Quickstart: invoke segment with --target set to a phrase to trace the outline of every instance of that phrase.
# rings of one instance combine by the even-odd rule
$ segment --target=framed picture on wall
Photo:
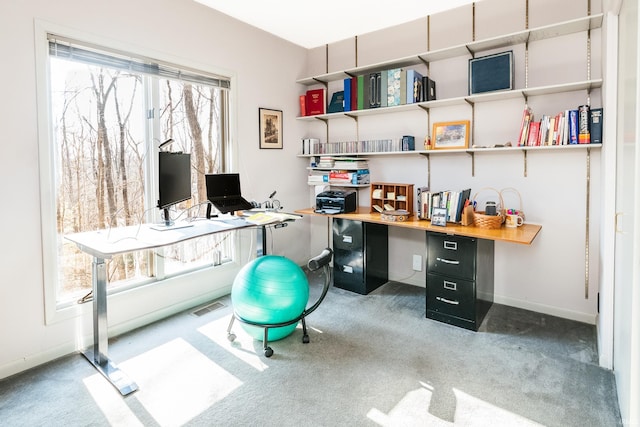
[[[281,110],[276,110],[263,108],[259,108],[259,144],[260,149],[283,149],[283,126],[282,121],[283,119]]]
[[[469,142],[469,135],[470,121],[454,121],[450,122],[446,122],[434,123],[432,136],[434,149],[463,149],[468,148]]]

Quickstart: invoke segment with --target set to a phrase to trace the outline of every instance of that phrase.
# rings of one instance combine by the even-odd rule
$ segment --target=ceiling
[[[395,0],[390,1],[376,0],[318,0],[313,2],[301,0],[276,0],[272,1],[256,0],[231,1],[227,0],[194,0],[218,11],[305,48],[311,48],[342,40],[406,22],[473,2],[473,0]]]

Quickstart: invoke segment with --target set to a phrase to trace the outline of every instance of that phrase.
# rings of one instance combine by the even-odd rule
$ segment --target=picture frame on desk
[[[277,110],[264,108],[259,108],[259,149],[283,149],[283,114],[281,110]]]
[[[434,123],[432,135],[433,140],[433,149],[466,149],[469,145],[469,137],[470,121],[466,120],[467,121],[455,121]]]
[[[446,227],[447,221],[447,215],[448,213],[446,208],[442,208],[434,207],[433,209],[432,207],[431,220],[431,224],[435,226],[439,226]]]

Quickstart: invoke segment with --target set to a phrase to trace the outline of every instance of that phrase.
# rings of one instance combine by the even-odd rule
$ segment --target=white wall
[[[520,192],[527,222],[542,224],[542,230],[531,246],[526,246],[497,242],[495,250],[495,298],[496,302],[595,324],[597,312],[597,295],[599,290],[601,169],[600,149],[592,149],[590,158],[589,255],[586,259],[587,150],[529,152],[525,163],[523,152],[476,153],[474,177],[471,156],[465,153],[430,156],[430,170],[424,156],[373,157],[369,161],[372,181],[412,183],[417,187],[426,185],[429,171],[432,191],[471,188],[473,194],[487,187],[498,189],[513,187]],[[429,132],[428,123],[457,120],[473,120],[473,144],[486,145],[514,142],[518,135],[525,99],[506,100],[476,104],[473,118],[470,106],[431,109],[431,116],[420,110],[379,115],[359,116],[357,123],[350,118],[330,120],[328,141],[336,141],[393,138],[413,134],[418,144]],[[353,50],[354,39],[328,45],[330,72],[391,60],[442,48],[472,41],[472,5],[430,16],[431,31],[426,31],[427,19],[421,19],[373,33],[358,36],[358,61],[343,54]],[[583,32],[529,44],[529,66],[528,87],[551,85],[587,79],[587,34]],[[475,4],[476,40],[525,30],[525,0],[484,0]],[[425,287],[425,273],[412,272],[412,254],[425,254],[424,235],[390,229],[390,278]],[[467,96],[467,64],[470,56],[432,62],[429,68],[430,75],[436,81],[438,98]],[[587,16],[587,0],[573,0],[560,3],[547,0],[529,1],[529,29]],[[586,90],[556,95],[529,97],[528,103],[538,117],[587,103]],[[591,31],[591,79],[601,78],[601,29]],[[513,50],[515,58],[515,87],[525,87],[524,47],[519,45],[498,50]],[[325,49],[310,50],[308,75],[323,73]],[[324,123],[308,124],[308,136],[326,140]],[[602,107],[601,90],[591,92],[591,107]],[[359,191],[360,205],[369,205],[367,189]],[[600,2],[591,2],[591,14],[602,12]],[[512,192],[507,205],[517,207],[519,200]],[[588,297],[585,298],[585,273],[588,260]],[[330,85],[328,93],[339,89],[339,83]],[[485,195],[496,197],[490,190],[482,190]],[[553,8],[554,14],[545,13],[549,7]],[[426,66],[416,66],[419,70],[426,71]]]
[[[640,110],[637,105],[640,100],[640,86],[637,81],[640,76],[640,50],[637,42],[640,19],[640,10],[637,2],[623,1],[617,5],[619,13],[618,104],[618,114],[616,122],[618,136],[616,157],[616,175],[617,183],[616,200],[615,249],[615,293],[613,366],[616,376],[616,383],[622,421],[627,426],[640,425],[640,244]]]
[[[235,141],[239,151],[237,166],[248,199],[265,200],[274,189],[286,210],[307,206],[305,171],[294,162],[303,129],[294,119],[298,111],[298,88],[293,83],[302,73],[306,57],[304,49],[234,20],[190,0],[113,0],[106,2],[28,0],[19,2],[0,2],[0,48],[4,53],[3,65],[0,70],[3,100],[0,104],[0,121],[2,128],[0,167],[0,194],[4,203],[0,212],[0,231],[4,245],[0,261],[0,378],[73,351],[91,340],[90,304],[85,304],[71,319],[47,325],[44,317],[43,250],[41,242],[37,104],[34,29],[36,20],[125,45],[154,57],[199,64],[210,70],[227,70],[234,75],[236,87],[234,105],[236,118]],[[111,332],[120,332],[185,307],[176,303],[182,299],[193,305],[203,298],[202,285],[208,278],[201,276],[187,280],[179,294],[175,285],[150,287],[121,297],[111,297],[109,308]],[[284,111],[284,150],[258,150],[258,110],[260,106]],[[273,234],[275,250],[303,264],[309,256],[309,243],[306,222],[300,221]],[[225,284],[217,284],[220,290],[231,285],[228,277]],[[213,285],[215,276],[210,275],[208,281]]]

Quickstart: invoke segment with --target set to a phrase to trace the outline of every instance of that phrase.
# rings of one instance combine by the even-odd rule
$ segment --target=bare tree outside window
[[[192,199],[177,206],[191,216],[203,215],[200,204],[206,201],[205,173],[221,172],[220,158],[221,146],[221,109],[224,105],[220,88],[142,75],[127,71],[91,65],[50,56],[51,109],[55,147],[56,219],[58,238],[58,302],[76,298],[91,289],[91,259],[63,238],[65,234],[121,226],[136,225],[148,218],[148,212],[157,207],[145,205],[145,200],[154,200],[154,195],[147,194],[153,186],[145,181],[146,171],[154,170],[157,142],[173,137],[181,150],[192,154]],[[107,262],[109,286],[133,285],[154,280],[156,262],[162,262],[164,274],[176,274],[212,264],[214,256],[229,259],[233,248],[227,234],[223,233],[177,245],[155,252],[148,251],[127,254],[115,257]],[[147,85],[156,85],[159,95],[154,105],[148,105],[144,94],[149,92]],[[148,120],[159,120],[160,135],[148,135]],[[157,112],[157,117],[149,118],[149,110]]]

